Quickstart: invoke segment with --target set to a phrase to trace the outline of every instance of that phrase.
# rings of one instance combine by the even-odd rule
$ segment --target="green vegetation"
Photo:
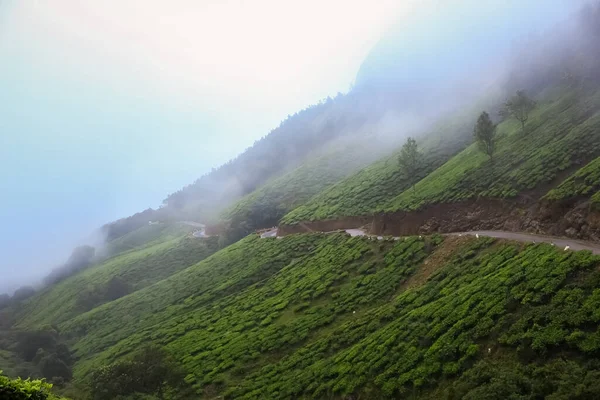
[[[384,106],[354,114],[371,99],[355,92],[310,108],[290,118],[244,154],[169,197],[158,211],[148,210],[103,227],[109,241],[106,252],[99,257],[88,248],[79,249],[55,283],[38,292],[25,287],[12,298],[0,298],[0,364],[12,375],[45,376],[63,392],[90,399],[289,399],[442,399],[600,399],[600,259],[589,252],[572,252],[544,244],[525,244],[487,238],[440,235],[398,238],[351,237],[343,232],[302,234],[264,239],[252,234],[229,246],[223,246],[255,229],[281,221],[286,224],[389,212],[416,210],[429,205],[487,198],[539,197],[546,192],[548,201],[588,198],[600,205],[600,91],[573,82],[591,82],[597,70],[574,71],[568,78],[570,90],[557,86],[557,73],[570,65],[559,63],[542,72],[529,68],[511,76],[512,85],[523,77],[537,76],[527,87],[540,99],[539,107],[521,91],[504,105],[511,117],[496,127],[484,112],[471,135],[478,114],[470,111],[440,124],[392,155],[361,170],[377,153],[369,137],[348,137],[387,112]],[[190,216],[214,217],[241,195],[247,195],[222,215],[230,227],[225,236],[199,239],[189,235],[194,228],[170,222]],[[40,381],[13,381],[0,375],[0,396],[51,400],[50,385]],[[584,56],[597,46],[596,41],[572,48]],[[587,30],[597,32],[599,7]],[[499,102],[489,100],[484,109],[497,109]],[[349,147],[338,149],[341,137],[348,139]]]
[[[55,285],[45,288],[29,300],[17,314],[18,325],[22,327],[40,326],[46,324],[57,324],[85,311],[121,296],[115,296],[116,293],[134,292],[166,278],[202,260],[217,251],[217,238],[198,239],[188,235],[138,249],[137,251],[130,251],[109,259]]]
[[[243,196],[251,193],[273,179],[298,167],[328,144],[360,131],[367,118],[370,116],[368,107],[359,102],[359,95],[352,93],[345,95],[338,93],[337,97],[327,99],[289,116],[278,126],[234,159],[198,179],[193,183],[165,198],[163,210],[172,211],[179,215],[187,215],[188,218],[208,223],[221,212]]]
[[[226,233],[229,242],[236,241],[257,229],[275,226],[285,214],[303,204],[315,195],[378,158],[386,149],[386,145],[375,137],[360,140],[354,140],[342,146],[338,145],[332,150],[310,160],[298,168],[272,181],[239,201],[232,207],[224,212],[222,218],[228,222],[229,229]]]
[[[112,256],[134,249],[142,247],[146,247],[175,238],[194,231],[196,228],[180,223],[159,223],[151,225],[147,223],[143,226],[107,243],[106,248],[104,251],[107,255]]]
[[[348,318],[353,311],[359,312],[364,307],[386,301],[440,239],[426,242],[416,238],[400,242],[372,242],[363,238],[350,238],[345,235],[322,235],[301,235],[269,240],[251,236],[221,251],[212,257],[162,282],[75,318],[62,326],[66,333],[85,335],[75,346],[77,354],[83,357],[75,374],[88,375],[97,365],[113,362],[115,358],[148,341],[167,345],[167,349],[182,361],[183,365],[191,374],[187,379],[191,384],[205,379],[215,379],[202,385],[219,385],[219,377],[233,366],[233,361],[243,358],[250,363],[264,351],[289,351],[312,331],[326,329],[334,320]],[[332,295],[337,298],[331,305],[327,304]]]
[[[536,108],[536,102],[532,99],[522,90],[516,92],[516,94],[506,101],[502,110],[501,111],[501,115],[505,117],[513,117],[521,123],[522,131],[525,132],[525,125],[529,118],[530,113]]]
[[[18,379],[12,380],[7,377],[2,375],[2,371],[0,369],[0,398],[8,400],[61,400],[51,392],[52,385],[47,383],[42,380],[26,380]]]
[[[143,348],[133,356],[128,359],[100,368],[93,373],[91,386],[92,398],[96,400],[111,400],[121,396],[130,396],[149,395],[156,399],[172,398],[171,394],[176,391],[181,394],[185,373],[169,355],[160,348],[150,345]]]
[[[488,113],[487,112],[483,112],[478,119],[474,129],[474,134],[475,140],[479,148],[479,150],[490,157],[490,161],[493,162],[493,155],[495,151],[497,126],[492,122]]]
[[[145,344],[152,343],[167,351],[186,372],[185,381],[203,398],[225,394],[227,398],[314,398],[356,396],[363,398],[418,397],[444,398],[459,393],[467,398],[480,398],[497,390],[483,378],[497,369],[499,382],[510,391],[509,381],[516,370],[530,386],[518,387],[526,398],[563,392],[571,380],[595,373],[594,355],[599,349],[593,324],[600,321],[596,315],[600,259],[586,252],[564,252],[549,245],[520,245],[485,239],[428,237],[378,241],[341,234],[292,235],[281,239],[260,239],[255,234],[162,281],[61,323],[59,329],[71,338],[77,361],[74,372],[77,383],[87,382],[106,368],[118,370]],[[564,362],[568,363],[547,382],[541,376]],[[595,386],[582,379],[581,392],[596,391]],[[554,350],[565,347],[569,349],[561,361]]]
[[[419,150],[416,140],[410,136],[402,147],[398,158],[399,164],[405,180],[410,181],[414,191],[415,185],[422,160],[422,155]]]
[[[477,149],[478,144],[471,145],[450,159],[452,146],[445,146],[441,143],[423,145],[424,164],[416,175],[420,180],[416,185],[417,196],[410,188],[410,183],[405,178],[393,157],[377,162],[324,191],[282,218],[281,223],[285,224],[372,214],[380,212],[392,212],[404,210],[415,210],[431,204],[456,202],[479,198],[513,198],[521,193],[535,191],[544,185],[550,184],[565,171],[576,168],[581,162],[590,160],[600,155],[600,114],[595,113],[600,103],[600,93],[586,94],[568,91],[547,91],[546,100],[529,115],[528,135],[520,135],[520,126],[509,119],[498,126],[495,139],[494,162]],[[463,118],[463,124],[448,128],[448,135],[465,138],[468,118]]]
[[[589,160],[600,155],[600,114],[596,113],[600,100],[600,93],[583,97],[579,94],[569,92],[537,108],[530,117],[528,135],[519,135],[510,122],[500,123],[495,161],[491,163],[484,155],[478,152],[475,144],[466,149],[441,167],[417,183],[418,198],[408,192],[404,192],[380,208],[384,211],[414,210],[430,204],[455,202],[484,197],[493,198],[512,198],[523,192],[534,190],[540,185],[550,183],[562,172],[575,167],[584,160]]]
[[[305,204],[293,210],[282,218],[281,223],[290,224],[306,221],[333,219],[349,216],[356,216],[372,214],[390,199],[410,188],[411,181],[402,172],[398,159],[400,151],[379,161],[367,167],[316,195]],[[472,121],[476,114],[470,111],[450,119],[445,120],[439,124],[420,140],[423,153],[423,159],[415,175],[417,180],[424,177],[437,168],[472,141]]]
[[[563,201],[578,197],[590,197],[594,206],[600,206],[600,157],[589,163],[568,178],[557,187],[547,193],[544,199],[552,201]]]

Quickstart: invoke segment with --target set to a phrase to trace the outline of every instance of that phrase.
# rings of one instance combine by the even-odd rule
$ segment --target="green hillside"
[[[600,206],[600,157],[589,163],[571,176],[557,187],[549,192],[544,197],[545,200],[554,201],[567,201],[579,197],[590,198],[594,206]]]
[[[383,155],[390,152],[397,140],[369,135],[341,143],[330,149],[325,149],[317,156],[309,160],[300,167],[268,183],[251,194],[243,198],[222,214],[222,218],[229,227],[228,234],[230,240],[236,240],[257,229],[275,226],[284,215],[303,204],[316,195],[344,178],[378,159]]]
[[[296,208],[281,219],[282,224],[291,224],[307,221],[334,219],[349,216],[358,216],[371,214],[389,199],[394,197],[410,187],[410,183],[402,173],[398,161],[398,152],[382,159],[363,169],[336,184],[326,188],[303,205]],[[423,134],[421,140],[424,151],[424,159],[418,176],[423,177],[434,170],[463,148],[471,140],[472,120],[476,114],[471,111],[444,120],[436,125],[431,131]]]
[[[447,146],[424,147],[423,179],[419,181],[413,191],[401,172],[396,155],[381,161],[363,170],[316,196],[311,201],[287,214],[280,222],[286,224],[376,213],[419,209],[431,204],[456,202],[477,198],[513,198],[525,192],[538,198],[544,195],[544,185],[557,185],[562,174],[571,172],[600,154],[600,116],[597,112],[600,101],[600,92],[589,93],[554,91],[533,111],[524,134],[517,122],[509,118],[498,127],[498,141],[493,163],[473,144],[452,158]],[[467,118],[454,130],[448,129],[445,133],[451,137],[455,135],[472,140],[473,118]],[[542,193],[535,193],[537,188],[541,188]]]
[[[414,84],[414,92],[358,87],[294,114],[236,158],[167,197],[159,210],[149,209],[101,227],[105,245],[100,249],[82,246],[37,289],[25,287],[12,296],[0,296],[0,368],[12,378],[21,375],[48,379],[60,395],[85,400],[297,399],[373,400],[386,399],[556,400],[600,398],[600,257],[574,248],[600,248],[591,241],[600,239],[600,58],[598,52],[600,4],[546,36],[525,40],[509,61],[467,85],[452,81],[453,95],[436,90],[435,80],[419,87],[417,77],[401,76]],[[537,104],[524,124],[507,114],[503,98],[523,89]],[[474,142],[474,125],[484,109],[492,119],[481,118],[495,135],[493,160]],[[402,170],[399,145],[414,135],[421,153],[418,168]],[[373,220],[371,233],[399,237],[351,236],[343,230]],[[47,386],[40,382],[11,381],[0,374],[0,400],[8,387]],[[262,238],[252,231],[280,224],[279,237]],[[209,237],[198,238],[191,235],[200,225],[187,219],[209,223]],[[524,242],[488,238],[483,229],[505,230],[495,236],[513,237]],[[557,239],[527,235],[515,231],[570,237]],[[306,229],[316,232],[291,234]]]
[[[493,163],[473,145],[419,182],[416,186],[417,195],[406,191],[390,201],[381,208],[386,211],[413,210],[430,204],[461,201],[479,197],[510,198],[524,192],[531,191],[544,184],[550,184],[564,171],[574,168],[600,155],[600,115],[597,111],[600,104],[600,92],[585,96],[571,92],[540,104],[531,117],[524,134],[511,119],[500,125],[498,148]]]
[[[481,380],[478,374],[489,373],[490,365],[501,371],[524,370],[520,379],[529,383],[519,389],[526,398],[563,391],[570,380],[599,372],[592,359],[598,350],[597,332],[589,325],[597,322],[599,258],[585,252],[564,252],[549,245],[523,245],[489,239],[432,237],[382,241],[339,234],[292,235],[281,239],[261,239],[251,236],[162,281],[59,324],[62,334],[72,337],[77,362],[74,369],[76,381],[84,383],[95,369],[128,355],[145,343],[156,343],[175,356],[187,372],[186,380],[201,395],[224,393],[229,398],[316,398],[355,395],[374,399],[400,396],[427,397],[438,393],[491,393],[496,390],[489,380]],[[540,378],[545,370],[552,370],[557,363],[564,363],[572,373],[555,371],[553,379]],[[514,373],[507,373],[498,378],[507,391]],[[569,349],[560,359],[553,355],[558,346]],[[596,390],[589,384],[582,385],[582,390]]]
[[[154,244],[116,256],[77,274],[57,284],[46,288],[27,301],[17,314],[18,324],[21,328],[57,324],[79,314],[102,304],[136,291],[162,280],[196,263],[217,251],[217,238],[198,239],[187,235]]]
[[[146,222],[146,225],[106,243],[106,248],[102,250],[102,253],[113,256],[123,252],[142,247],[148,246],[173,239],[197,230],[198,229],[181,223],[162,223],[150,225]]]

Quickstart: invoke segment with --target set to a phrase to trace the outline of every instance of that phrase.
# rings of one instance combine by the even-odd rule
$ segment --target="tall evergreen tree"
[[[399,163],[401,167],[402,171],[406,178],[412,181],[412,186],[416,194],[416,175],[420,166],[422,162],[422,154],[419,152],[417,143],[415,139],[411,137],[409,137],[403,146],[401,152],[399,156]]]
[[[493,162],[493,155],[495,151],[496,145],[496,134],[497,126],[492,122],[490,117],[487,112],[482,112],[482,114],[480,115],[474,128],[474,136],[478,144],[480,150],[489,156],[491,161]]]

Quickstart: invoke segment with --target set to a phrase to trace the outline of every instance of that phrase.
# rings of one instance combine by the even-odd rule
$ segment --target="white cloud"
[[[146,90],[175,93],[179,97],[202,99],[207,108],[211,102],[218,113],[221,106],[268,108],[297,107],[348,87],[365,55],[392,21],[412,3],[386,0],[370,1],[313,0],[299,1],[258,0],[250,1],[169,1],[112,0],[106,1],[54,0],[50,2],[20,2],[8,20],[12,27],[0,42],[0,46],[19,46],[18,51],[41,66],[91,82],[109,83],[117,80],[136,80],[144,83]]]

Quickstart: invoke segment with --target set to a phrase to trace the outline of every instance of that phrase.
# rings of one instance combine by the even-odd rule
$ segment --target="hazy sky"
[[[271,0],[233,1],[219,0],[175,1],[127,0],[0,0],[0,255],[0,291],[65,258],[77,240],[105,222],[160,204],[164,197],[242,151],[292,113],[327,96],[348,89],[364,57],[388,27],[412,3],[393,0],[313,0],[293,1]]]

